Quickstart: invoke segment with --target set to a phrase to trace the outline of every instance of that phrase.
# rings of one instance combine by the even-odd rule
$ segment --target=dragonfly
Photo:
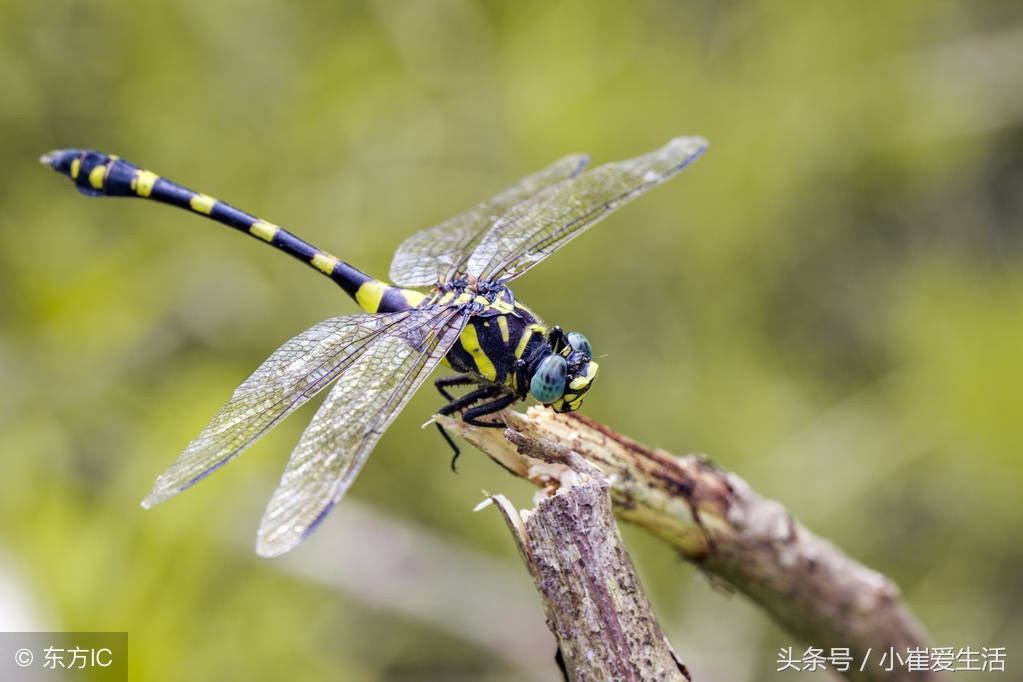
[[[317,394],[334,385],[301,436],[261,519],[255,551],[268,558],[290,551],[310,535],[350,487],[385,430],[440,363],[456,373],[436,379],[435,385],[447,402],[438,413],[460,416],[465,422],[483,427],[504,426],[495,413],[530,396],[559,413],[577,410],[599,371],[584,335],[548,325],[514,296],[507,285],[616,209],[680,172],[707,150],[707,142],[699,137],[678,137],[651,153],[587,170],[587,154],[568,155],[464,213],[407,238],[396,251],[390,269],[391,284],[375,278],[277,226],[203,193],[196,192],[114,155],[72,148],[44,154],[40,162],[71,179],[84,195],[138,197],[189,210],[266,242],[329,277],[366,312],[324,319],[281,345],[253,372],[165,472],[159,476],[142,505],[147,508],[175,496],[230,461]]]

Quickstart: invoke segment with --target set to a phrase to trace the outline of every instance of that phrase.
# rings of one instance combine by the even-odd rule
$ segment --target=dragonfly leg
[[[457,474],[456,462],[460,454],[460,450],[449,434],[440,423],[436,422],[435,423],[441,435],[453,451],[453,454],[450,465],[453,472]]]
[[[481,421],[479,417],[498,411],[519,399],[513,394],[505,394],[502,386],[489,384],[480,386],[479,379],[467,374],[438,378],[434,383],[440,393],[451,402],[438,410],[438,414],[451,415],[464,410],[461,417],[466,423],[483,427],[504,427],[502,423],[490,421]],[[452,470],[456,472],[456,463],[461,451],[445,429],[438,423],[439,431],[454,452],[451,464]],[[476,385],[478,389],[456,399],[445,389],[449,386]]]
[[[479,386],[479,380],[468,373],[442,377],[435,380],[434,385],[444,398],[450,402],[437,412],[444,415],[450,415],[471,405],[493,395],[493,391],[499,387],[482,387],[460,398],[456,398],[446,389],[450,387],[472,385]],[[451,462],[452,471],[457,472],[456,463],[461,451],[450,435],[441,424],[437,422],[438,429],[442,436],[454,453]]]
[[[446,405],[439,409],[437,412],[443,415],[451,415],[466,409],[466,414],[478,408],[471,407],[478,403],[498,396],[502,390],[501,386],[491,385],[486,385],[459,398],[453,399]],[[467,421],[463,416],[463,420]]]
[[[466,410],[462,415],[463,421],[472,425],[483,427],[498,428],[506,428],[506,423],[495,421],[485,421],[478,418],[480,417],[497,412],[512,404],[518,400],[517,395],[506,393],[502,395],[499,395],[489,402],[481,404]]]
[[[449,387],[473,385],[479,386],[479,379],[469,374],[462,374],[441,377],[437,378],[434,382],[436,388],[447,401],[451,402],[457,400],[445,389]]]

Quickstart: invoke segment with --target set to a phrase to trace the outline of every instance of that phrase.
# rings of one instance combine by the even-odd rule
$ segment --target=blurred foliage
[[[706,136],[711,152],[679,178],[624,210],[522,279],[515,293],[548,319],[588,334],[603,370],[584,411],[642,442],[676,452],[704,451],[867,564],[895,578],[938,646],[1010,646],[1023,641],[1023,506],[1023,252],[1023,8],[1019,4],[913,1],[880,4],[703,1],[299,2],[179,0],[131,6],[111,0],[0,0],[0,448],[0,582],[14,582],[19,600],[0,601],[2,625],[11,629],[129,631],[132,680],[433,680],[554,678],[553,644],[539,646],[524,669],[501,659],[496,646],[455,636],[445,625],[381,606],[360,589],[339,589],[294,570],[313,559],[338,565],[390,550],[386,538],[337,537],[345,503],[308,543],[284,561],[259,561],[250,550],[259,514],[310,411],[305,409],[230,467],[168,504],[144,514],[137,506],[150,484],[253,367],[283,340],[325,317],[356,310],[335,288],[290,260],[216,225],[141,201],[86,200],[35,160],[49,148],[90,147],[116,153],[282,225],[373,273],[385,274],[395,245],[566,153],[589,150],[597,162],[638,155],[681,133]],[[528,505],[530,490],[470,451],[453,477],[442,440],[417,428],[440,403],[424,389],[383,440],[350,496],[458,547],[518,565],[496,513],[470,514],[484,487]],[[802,647],[745,600],[717,592],[651,538],[627,532],[642,575],[671,639],[699,679],[772,680],[779,646]],[[503,594],[474,594],[468,588],[459,603],[465,614]]]

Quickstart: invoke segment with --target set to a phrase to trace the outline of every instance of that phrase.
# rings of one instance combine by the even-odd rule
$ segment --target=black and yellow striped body
[[[278,248],[332,279],[368,313],[393,312],[419,307],[441,306],[465,309],[473,315],[457,340],[443,361],[453,369],[503,388],[521,400],[529,393],[529,376],[539,357],[550,352],[546,342],[549,331],[534,313],[515,299],[507,287],[490,283],[479,289],[464,282],[443,283],[428,295],[412,289],[393,286],[366,274],[336,257],[306,242],[280,227],[251,215],[215,198],[189,189],[115,156],[80,150],[65,150],[47,155],[42,161],[72,179],[80,191],[91,196],[119,196],[144,198],[186,209],[245,233]]]
[[[257,552],[276,557],[302,542],[346,492],[380,437],[440,363],[456,371],[433,381],[446,403],[437,411],[477,426],[505,427],[498,412],[530,396],[558,413],[578,410],[599,371],[589,341],[581,333],[545,326],[531,310],[515,300],[507,285],[622,205],[677,174],[706,149],[705,139],[682,136],[647,154],[585,170],[589,158],[581,153],[565,156],[461,214],[407,237],[394,254],[389,273],[397,287],[372,277],[280,228],[212,197],[183,187],[115,156],[75,149],[50,152],[40,161],[69,178],[86,195],[136,197],[165,203],[219,222],[273,246],[308,265],[340,286],[367,313],[329,317],[281,344],[235,391],[229,400],[159,479],[142,505],[148,507],[179,493],[225,464],[314,396],[330,389],[297,444],[261,522]],[[440,430],[457,455],[458,448],[444,429]]]
[[[44,163],[71,178],[82,193],[91,196],[116,196],[145,198],[185,209],[245,233],[280,249],[332,279],[367,312],[390,312],[407,309],[420,303],[425,298],[421,292],[389,285],[362,272],[336,257],[304,241],[277,225],[257,218],[222,201],[179,185],[116,156],[87,151],[70,149],[52,153],[43,158]]]

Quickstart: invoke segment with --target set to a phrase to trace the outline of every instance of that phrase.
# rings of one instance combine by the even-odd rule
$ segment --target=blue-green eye
[[[550,355],[542,361],[530,381],[530,392],[541,402],[547,404],[556,400],[564,395],[567,375],[567,362],[565,358],[559,355]]]
[[[589,343],[585,336],[577,332],[571,332],[566,335],[566,341],[573,351],[582,352],[588,359],[592,357],[592,351]]]

